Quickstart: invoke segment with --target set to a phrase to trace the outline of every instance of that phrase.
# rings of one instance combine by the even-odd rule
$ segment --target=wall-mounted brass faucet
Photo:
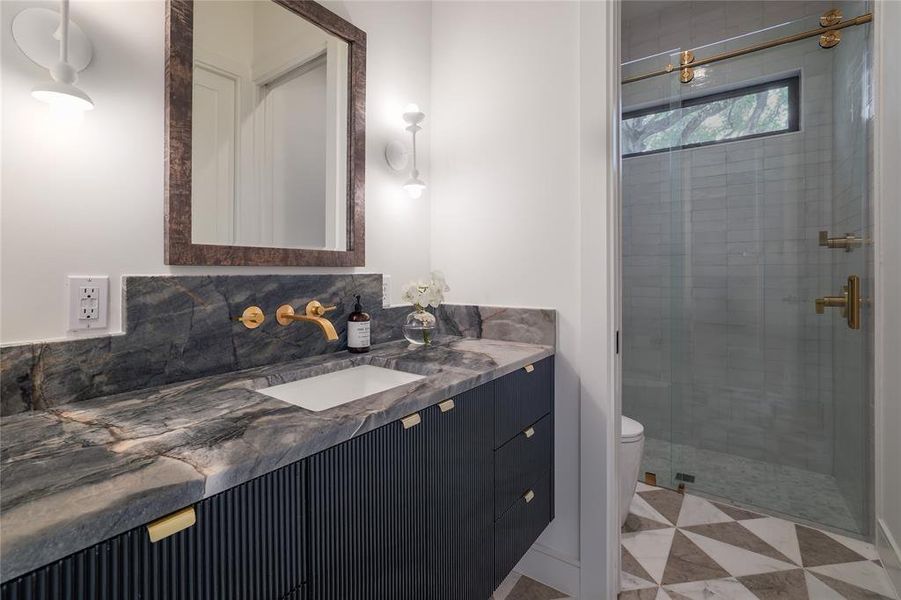
[[[322,315],[336,309],[336,306],[323,306],[318,300],[312,300],[305,306],[305,314],[295,314],[295,309],[291,306],[286,304],[279,307],[276,312],[276,319],[280,325],[285,326],[297,321],[312,322],[319,326],[328,341],[335,341],[339,338],[333,324]]]

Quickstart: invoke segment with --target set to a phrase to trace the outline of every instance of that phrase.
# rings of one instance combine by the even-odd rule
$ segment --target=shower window
[[[679,106],[663,105],[624,113],[622,125],[623,158],[772,135],[799,130],[799,77],[793,77],[718,93],[684,99]]]

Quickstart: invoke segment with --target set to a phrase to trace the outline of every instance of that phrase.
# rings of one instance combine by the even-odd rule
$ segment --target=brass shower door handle
[[[817,314],[824,314],[826,308],[840,308],[842,316],[846,319],[849,328],[854,329],[860,329],[860,307],[861,303],[860,292],[860,280],[858,276],[854,275],[850,275],[847,280],[847,285],[842,287],[842,295],[838,296],[826,296],[815,299],[815,309]]]

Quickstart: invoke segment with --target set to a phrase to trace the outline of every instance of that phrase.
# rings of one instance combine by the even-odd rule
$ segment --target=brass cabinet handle
[[[526,438],[530,438],[534,436],[535,432],[534,428],[530,426],[523,432]]]
[[[861,303],[860,290],[860,278],[855,275],[850,275],[847,280],[847,285],[842,287],[842,295],[838,296],[824,296],[815,300],[815,310],[816,314],[824,314],[826,308],[837,308],[841,309],[841,314],[846,320],[849,328],[854,329],[860,329],[860,307]]]
[[[193,505],[168,515],[150,523],[146,526],[151,543],[155,543],[178,532],[193,526],[196,522],[196,517]]]
[[[525,493],[524,498],[526,503],[530,503],[534,498],[535,494],[533,490],[529,490]]]
[[[448,399],[438,404],[439,409],[442,413],[447,412],[455,408],[455,403],[453,399]]]
[[[421,423],[421,418],[419,413],[414,413],[401,419],[402,425],[405,430],[413,427]]]
[[[531,373],[533,372],[535,368],[533,364],[529,364],[525,366],[524,369],[526,373]]]

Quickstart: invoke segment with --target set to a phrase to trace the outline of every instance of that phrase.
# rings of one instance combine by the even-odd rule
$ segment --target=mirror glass
[[[348,43],[274,2],[257,0],[209,0],[195,3],[193,33],[192,176],[192,242],[199,244],[338,250],[347,248],[347,177]]]

